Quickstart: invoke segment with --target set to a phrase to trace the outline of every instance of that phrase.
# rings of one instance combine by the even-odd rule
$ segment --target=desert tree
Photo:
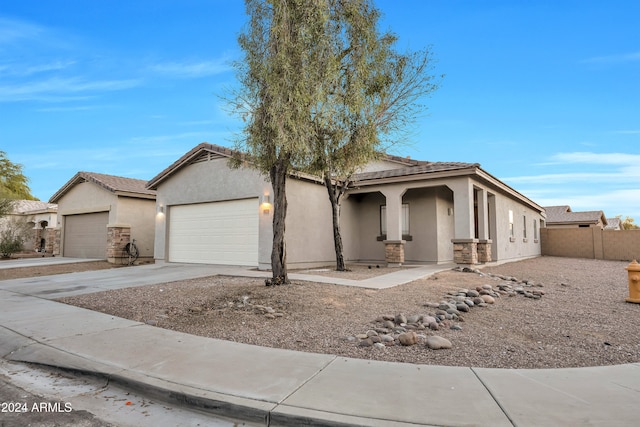
[[[426,108],[422,101],[438,87],[438,79],[432,74],[433,64],[429,50],[401,53],[395,49],[397,38],[391,32],[381,33],[378,28],[380,13],[370,0],[329,1],[330,18],[325,28],[323,46],[330,48],[322,56],[324,73],[322,98],[310,115],[315,134],[310,171],[321,176],[328,193],[331,206],[334,243],[336,258],[336,270],[346,270],[340,226],[340,212],[343,196],[350,187],[352,176],[365,165],[378,157],[391,146],[406,142],[408,133],[415,121]]]
[[[287,207],[286,188],[287,177],[293,169],[305,169],[311,157],[311,145],[314,134],[310,117],[322,98],[323,85],[318,85],[326,71],[320,65],[326,48],[322,46],[322,36],[329,18],[327,0],[245,0],[248,23],[238,39],[244,57],[234,64],[239,83],[229,98],[232,110],[244,120],[243,130],[236,144],[237,151],[242,154],[232,162],[236,165],[248,163],[269,178],[273,188],[273,243],[271,256],[272,278],[267,284],[280,284],[288,282],[286,261],[285,224]]]
[[[0,198],[11,199],[37,200],[31,193],[31,191],[28,185],[29,180],[23,173],[23,165],[11,162],[4,151],[0,151]]]

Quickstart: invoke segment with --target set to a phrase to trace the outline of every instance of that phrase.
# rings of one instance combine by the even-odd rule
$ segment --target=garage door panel
[[[169,221],[169,260],[174,262],[207,263],[237,265],[258,265],[258,198],[250,199],[177,206],[172,206]]]
[[[64,235],[64,242],[63,255],[68,257],[106,259],[107,236],[108,212],[91,213],[65,216]]]

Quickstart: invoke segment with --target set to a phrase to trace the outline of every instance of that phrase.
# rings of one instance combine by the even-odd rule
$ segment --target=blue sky
[[[640,65],[640,1],[535,1],[377,0],[384,15],[381,28],[393,30],[399,37],[399,48],[417,50],[429,45],[437,60],[434,72],[446,75],[441,86],[426,102],[429,108],[411,131],[411,140],[392,154],[424,160],[478,162],[484,169],[542,205],[569,204],[573,210],[603,210],[607,216],[630,215],[640,222]],[[227,114],[220,96],[237,81],[229,62],[241,56],[236,39],[246,20],[243,1],[155,0],[123,1],[20,0],[0,3],[0,147],[12,161],[22,164],[35,196],[46,201],[78,171],[90,171],[143,179],[150,179],[194,146],[203,141],[229,146],[241,123]]]

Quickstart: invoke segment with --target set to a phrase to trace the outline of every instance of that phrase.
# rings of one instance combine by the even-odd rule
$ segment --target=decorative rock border
[[[479,307],[483,308],[495,303],[502,297],[515,297],[519,295],[536,300],[541,299],[545,292],[541,289],[543,285],[527,280],[518,280],[516,277],[483,273],[479,270],[466,267],[455,267],[453,271],[478,274],[482,277],[489,277],[503,282],[495,286],[485,284],[474,289],[460,289],[447,292],[441,302],[426,302],[423,306],[430,310],[425,314],[406,315],[402,313],[394,315],[383,315],[374,320],[372,328],[364,333],[346,337],[348,341],[356,342],[359,347],[372,347],[380,349],[396,346],[412,346],[420,343],[433,350],[452,348],[452,343],[445,338],[435,335],[426,335],[445,328],[456,330],[463,330],[459,322],[464,322],[463,314]]]

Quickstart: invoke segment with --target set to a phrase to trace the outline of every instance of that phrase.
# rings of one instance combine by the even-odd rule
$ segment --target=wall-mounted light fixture
[[[452,216],[453,212],[453,208],[448,208],[448,216]]]
[[[260,208],[262,211],[264,215],[268,215],[270,212],[271,205],[270,196],[269,194],[263,194],[261,197],[261,201]]]
[[[157,207],[157,213],[164,213],[164,206],[161,204],[160,203]]]

